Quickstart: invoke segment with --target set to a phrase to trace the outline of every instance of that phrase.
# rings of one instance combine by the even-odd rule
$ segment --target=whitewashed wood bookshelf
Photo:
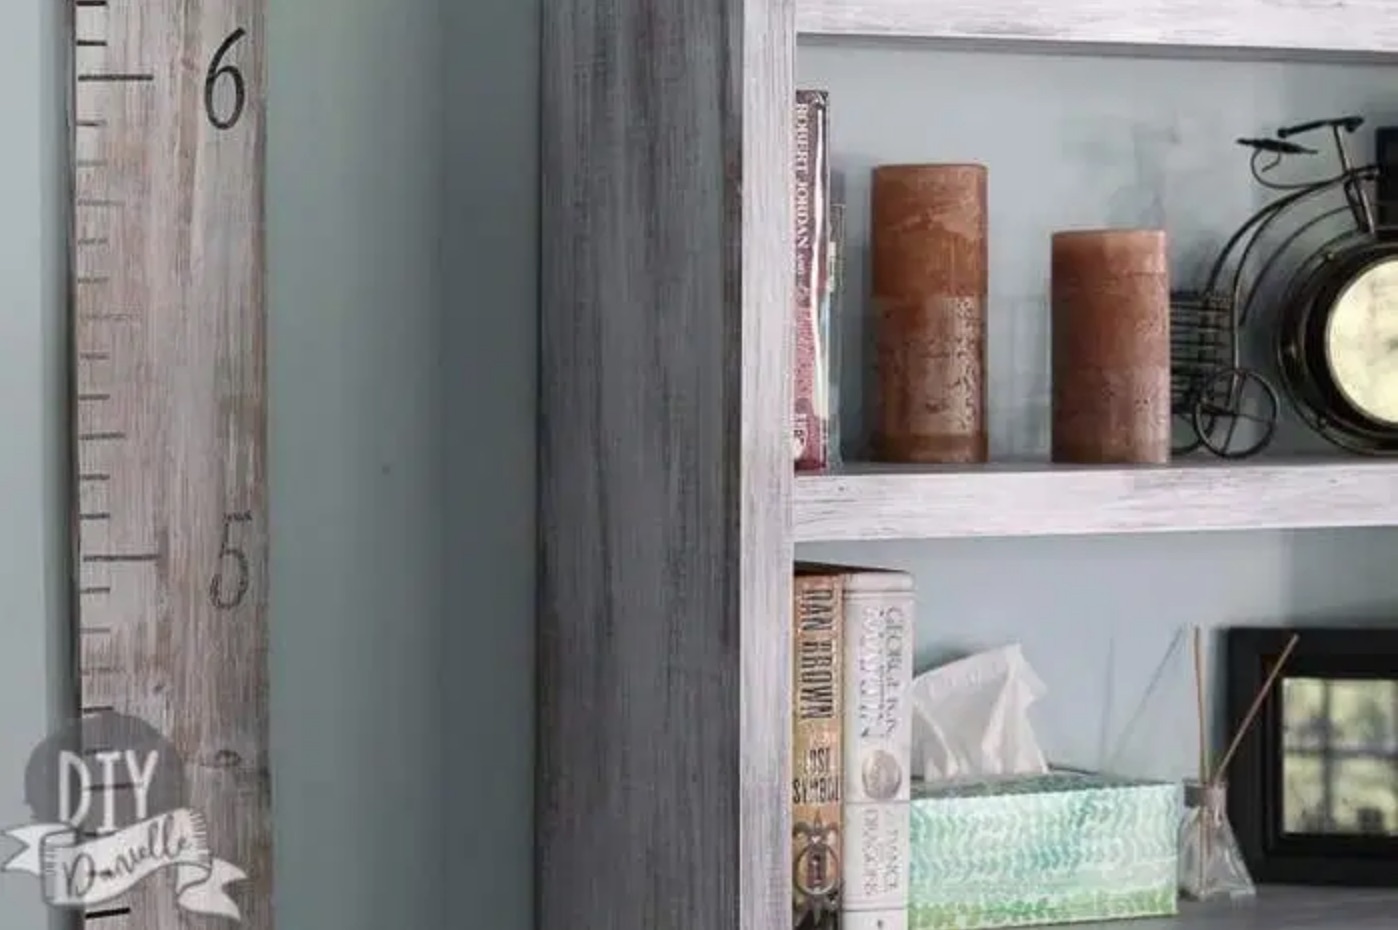
[[[1385,54],[1398,51],[1398,21],[1388,0],[1236,0],[1216,4],[1203,0],[1054,0],[1050,2],[1019,0],[799,0],[796,25],[801,35],[863,36],[988,41],[999,43],[1042,42],[1205,50],[1214,49],[1247,50],[1271,54],[1276,52]]]
[[[1398,54],[1398,5],[1385,0],[1139,0],[799,0],[559,0],[544,16],[541,427],[541,555],[536,923],[544,930],[786,930],[788,919],[789,574],[797,542],[1398,525],[1398,465],[1345,458],[1095,469],[1002,465],[972,470],[858,468],[795,479],[789,461],[791,255],[790,116],[798,35],[879,37],[1008,45],[1023,43],[1274,56]],[[1376,892],[1268,889],[1252,908],[1187,908],[1180,919],[1148,924],[1190,930],[1380,927],[1398,918],[1398,896]]]
[[[1088,534],[1379,526],[1398,525],[1398,466],[1374,461],[1263,460],[1233,463],[1193,460],[1186,464],[1113,468],[998,464],[974,470],[861,466],[797,478],[793,496],[793,531],[796,542],[977,537],[1084,535]]]

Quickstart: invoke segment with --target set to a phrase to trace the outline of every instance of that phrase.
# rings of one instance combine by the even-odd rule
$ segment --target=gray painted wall
[[[441,300],[438,170],[441,160],[436,4],[358,0],[353,5],[274,1],[268,5],[268,177],[269,343],[272,741],[277,919],[284,926],[367,928],[405,920],[427,924],[441,921],[443,903],[434,869],[443,841],[439,739],[446,722],[435,677],[444,620],[437,519],[441,491],[439,449],[443,409],[434,379]]]
[[[537,1],[271,0],[268,172],[271,332],[272,646],[275,851],[279,926],[344,930],[407,926],[524,928],[531,924],[534,418],[537,220]]]
[[[445,607],[441,667],[444,689],[442,815],[450,833],[441,864],[453,909],[443,927],[524,930],[533,926],[534,633],[536,532],[534,522],[538,296],[538,190],[539,0],[442,0],[445,84],[442,251],[444,267],[441,385],[447,407],[442,438],[445,466],[442,515]]]
[[[1398,119],[1392,68],[1289,63],[1157,60],[954,52],[910,43],[803,43],[797,64],[800,83],[832,91],[833,167],[845,175],[851,234],[841,401],[854,455],[862,447],[865,356],[862,352],[869,167],[882,162],[972,160],[989,167],[991,237],[990,379],[992,456],[1041,459],[1047,451],[1047,236],[1059,227],[1164,223],[1171,233],[1174,275],[1185,286],[1221,238],[1260,201],[1233,140],[1291,121],[1357,111],[1378,122]],[[914,570],[919,587],[919,669],[970,651],[1019,640],[1049,689],[1034,715],[1041,739],[1054,761],[1180,778],[1194,772],[1196,739],[1188,643],[1175,645],[1185,627],[1374,617],[1398,619],[1398,576],[1392,570],[1398,532],[1382,530],[1054,539],[993,540],[803,547],[800,555],[886,564]],[[1292,432],[1282,446],[1316,445]]]
[[[65,393],[63,215],[55,206],[62,203],[63,109],[59,5],[45,0],[15,0],[0,10],[0,125],[5,126],[6,144],[0,154],[0,431],[0,645],[0,829],[29,822],[30,813],[23,800],[23,773],[29,755],[61,714],[71,711],[70,643],[65,631],[67,574],[65,424],[61,414]],[[36,930],[47,925],[50,915],[41,902],[37,881],[25,875],[0,875],[0,915],[7,930]],[[0,862],[19,847],[0,839]]]

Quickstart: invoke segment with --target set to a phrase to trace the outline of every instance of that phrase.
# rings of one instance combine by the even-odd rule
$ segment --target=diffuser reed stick
[[[1196,695],[1198,734],[1198,752],[1199,780],[1201,787],[1207,782],[1209,773],[1208,764],[1207,716],[1203,663],[1202,630],[1196,625],[1193,629],[1193,666]]]
[[[1193,629],[1193,666],[1195,683],[1198,736],[1199,791],[1205,792],[1209,783],[1208,732],[1208,719],[1204,679],[1202,629],[1196,625]],[[1196,819],[1196,828],[1199,833],[1200,854],[1197,858],[1198,876],[1198,888],[1204,888],[1205,870],[1209,855],[1209,836],[1204,815]],[[1201,802],[1207,803],[1207,795],[1200,798]]]
[[[1215,769],[1210,780],[1210,785],[1217,785],[1225,774],[1227,767],[1259,713],[1263,704],[1273,687],[1287,661],[1299,640],[1299,635],[1293,634],[1274,665],[1269,675],[1259,690],[1233,737],[1224,755]]]

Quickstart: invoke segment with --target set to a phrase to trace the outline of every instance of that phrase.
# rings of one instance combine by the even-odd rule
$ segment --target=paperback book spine
[[[844,588],[844,761],[842,930],[906,930],[909,895],[910,777],[912,720],[909,696],[913,666],[914,596],[911,576],[900,571],[856,572],[847,576]]]
[[[795,248],[795,312],[794,457],[797,470],[818,470],[828,466],[828,431],[831,406],[828,329],[823,316],[828,311],[827,286],[831,271],[829,125],[829,94],[824,90],[798,89],[795,102],[794,179]]]
[[[831,175],[828,248],[828,269],[820,319],[820,339],[818,344],[822,349],[820,357],[826,401],[823,420],[821,460],[826,469],[840,464],[841,429],[839,411],[839,372],[841,361],[839,355],[840,342],[835,334],[837,310],[843,297],[845,277],[844,271],[846,243],[845,210],[842,187],[832,170]]]
[[[843,609],[839,575],[797,575],[794,581],[792,792],[792,843],[793,927],[797,930],[838,930],[842,877],[841,860],[843,695],[842,691]]]

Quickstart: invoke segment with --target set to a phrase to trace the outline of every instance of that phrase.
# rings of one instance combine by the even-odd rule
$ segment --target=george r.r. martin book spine
[[[910,574],[894,570],[851,568],[844,577],[843,604],[844,613],[843,840],[843,875],[841,930],[906,930],[908,922],[910,834],[910,778],[912,723],[910,695],[913,673],[914,631],[914,583]]]
[[[795,370],[793,424],[793,451],[796,470],[821,470],[831,464],[832,389],[829,316],[830,312],[834,245],[831,233],[831,171],[829,159],[829,92],[816,89],[797,89],[795,104],[794,167],[795,265]]]
[[[838,574],[806,571],[798,564],[793,581],[792,742],[791,846],[792,926],[795,930],[839,930],[842,873],[841,864],[843,683],[842,679],[843,631],[842,580]]]

